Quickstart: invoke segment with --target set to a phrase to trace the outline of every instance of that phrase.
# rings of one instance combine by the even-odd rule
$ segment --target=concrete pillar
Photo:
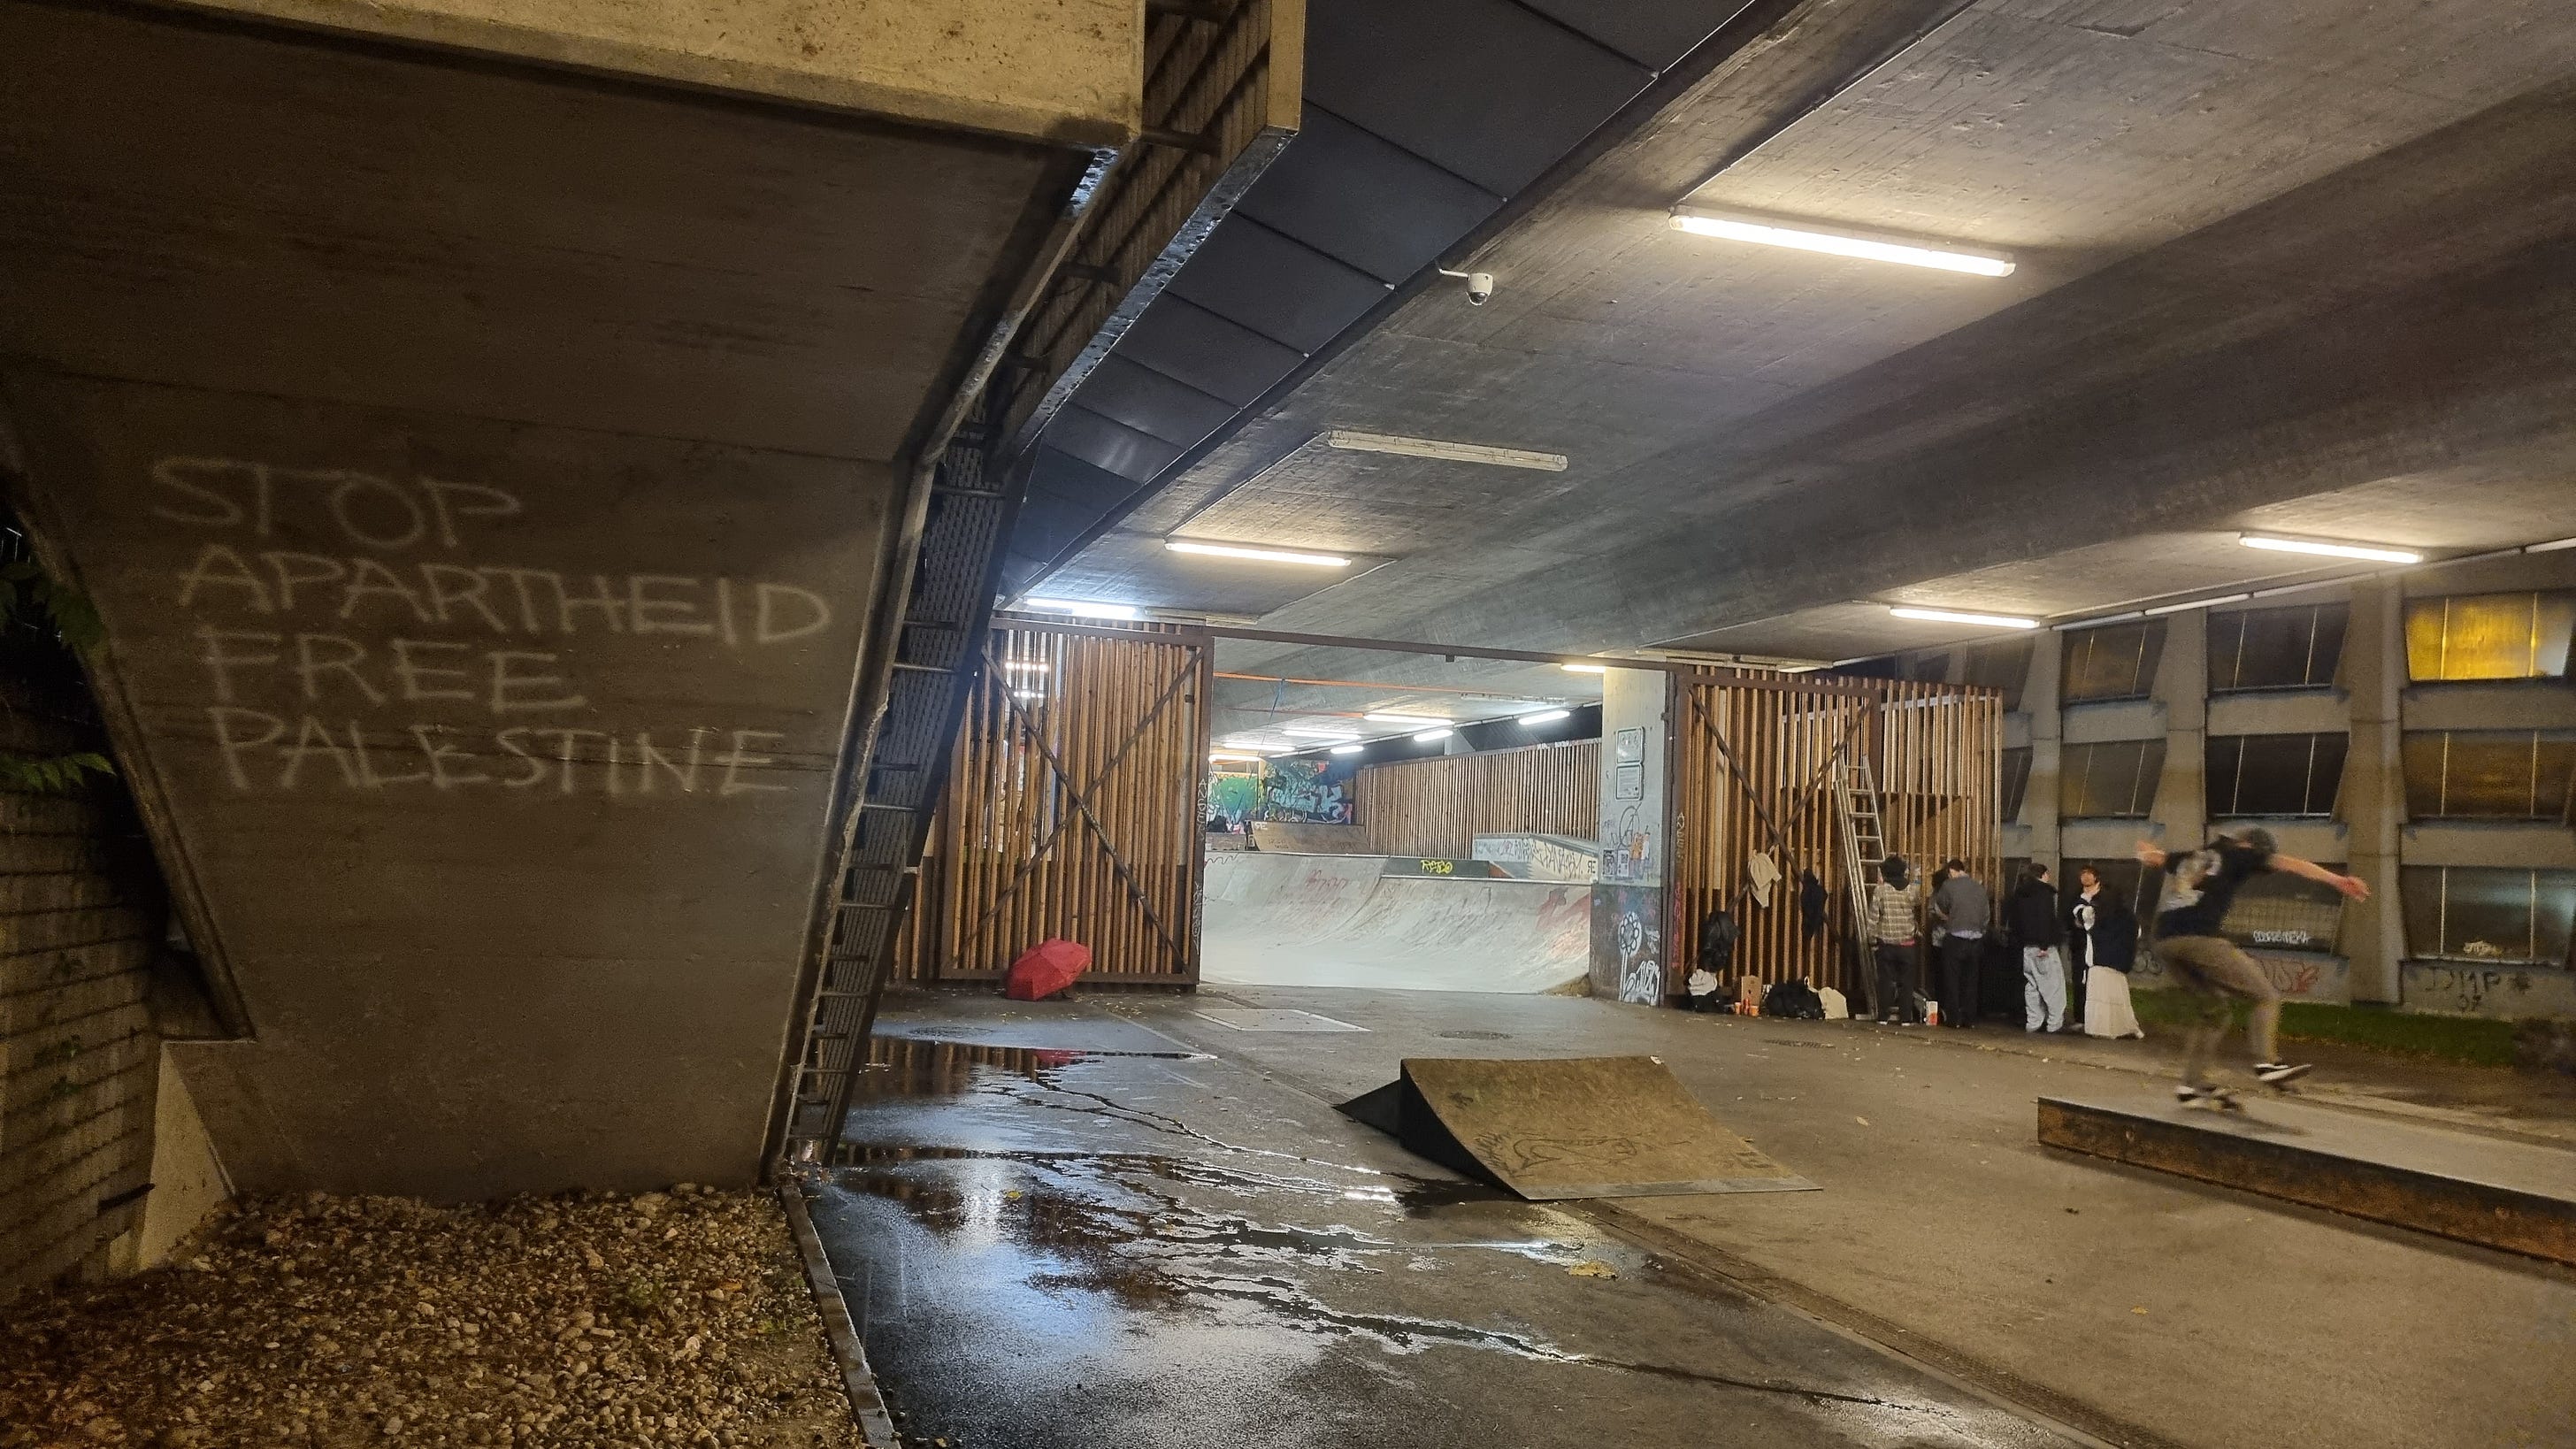
[[[2374,895],[2368,903],[2346,905],[2339,947],[2350,963],[2350,992],[2354,1002],[2399,1003],[2405,938],[2400,887],[2400,853],[2407,808],[2402,767],[2402,700],[2406,677],[2402,585],[2396,578],[2377,578],[2354,586],[2340,677],[2350,703],[2349,745],[2339,807],[2348,831],[2348,871],[2368,883]]]
[[[2168,617],[2160,665],[2152,687],[2152,699],[2163,707],[2166,726],[2166,749],[2151,818],[2161,829],[2160,840],[2171,849],[2205,840],[2208,828],[2206,787],[2208,698],[2207,675],[2207,611],[2191,610]]]
[[[1604,855],[1592,902],[1591,984],[1595,995],[1654,1006],[1663,1000],[1671,973],[1665,951],[1667,861],[1669,854],[1666,772],[1669,675],[1656,671],[1611,669],[1605,677],[1598,837]]]
[[[2028,827],[2029,857],[2055,871],[2061,863],[2060,798],[2061,753],[2063,732],[2060,696],[2065,636],[2054,632],[2036,640],[2021,704],[2029,719],[2032,761],[2021,821]]]

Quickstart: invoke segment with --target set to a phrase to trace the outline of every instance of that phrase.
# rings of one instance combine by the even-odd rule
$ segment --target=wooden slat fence
[[[1207,764],[1210,650],[1203,633],[1166,629],[1139,630],[1132,640],[1016,622],[993,629],[987,667],[969,703],[948,789],[933,824],[914,909],[895,955],[897,980],[993,980],[1024,950],[1051,936],[1090,946],[1093,981],[1186,986],[1197,981],[1202,777]]]
[[[1476,835],[1525,832],[1565,834],[1591,840],[1598,832],[1599,741],[1589,740],[1469,755],[1436,757],[1364,767],[1354,783],[1354,820],[1366,832],[1367,850],[1375,854],[1466,858]]]
[[[1672,707],[1674,839],[1669,966],[1675,990],[1697,957],[1702,923],[1722,904],[1740,926],[1733,968],[1771,982],[1797,978],[1856,991],[1839,825],[1830,786],[1834,761],[1868,758],[1878,778],[1889,845],[1924,877],[1944,859],[1957,856],[1992,887],[2001,885],[1997,858],[2001,699],[1995,692],[1936,683],[1846,680],[1794,681],[1711,673],[1676,677]],[[1766,907],[1749,892],[1748,861],[1756,851],[1768,851],[1780,873]],[[1800,906],[1800,875],[1812,869],[1828,896],[1819,929],[1809,933]]]

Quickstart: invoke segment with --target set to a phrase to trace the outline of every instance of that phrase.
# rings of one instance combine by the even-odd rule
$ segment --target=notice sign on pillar
[[[1669,853],[1664,772],[1667,678],[1661,671],[1612,669],[1604,677],[1602,777],[1600,783],[1600,876],[1594,888],[1591,975],[1593,994],[1639,1004],[1658,1004],[1666,997],[1669,965],[1665,958],[1665,861]]]

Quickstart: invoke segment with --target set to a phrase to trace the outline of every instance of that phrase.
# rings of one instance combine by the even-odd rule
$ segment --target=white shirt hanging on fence
[[[1748,880],[1756,903],[1766,909],[1771,903],[1772,887],[1780,877],[1780,870],[1767,852],[1755,852],[1747,860]]]

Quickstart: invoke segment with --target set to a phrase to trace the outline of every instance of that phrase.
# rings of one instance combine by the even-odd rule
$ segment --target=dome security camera
[[[1471,305],[1482,306],[1490,300],[1495,288],[1494,274],[1487,272],[1469,272],[1453,270],[1444,267],[1439,269],[1440,275],[1464,280],[1467,298]]]

